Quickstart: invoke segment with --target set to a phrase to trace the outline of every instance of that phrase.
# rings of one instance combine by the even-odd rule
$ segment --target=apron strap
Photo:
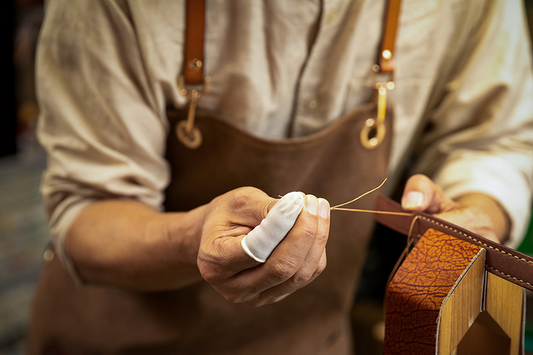
[[[176,128],[176,133],[180,141],[186,146],[191,149],[197,149],[202,143],[202,135],[195,125],[196,105],[201,96],[207,94],[209,90],[210,77],[204,76],[204,51],[205,19],[206,7],[205,0],[187,0],[185,14],[185,38],[183,64],[183,74],[179,77],[178,82],[180,94],[188,98],[189,110],[187,120],[179,123]]]
[[[186,85],[200,85],[204,83],[204,46],[205,24],[205,0],[188,0],[186,3],[186,13],[185,42],[184,51],[183,74],[184,81]]]
[[[394,61],[396,36],[398,25],[398,21],[400,10],[401,0],[388,0],[386,14],[381,42],[380,51],[378,57],[379,73],[393,74],[395,67]]]
[[[184,61],[183,74],[185,85],[198,85],[203,84],[204,74],[204,46],[205,24],[205,0],[186,0],[186,19],[185,40]],[[388,0],[384,24],[379,56],[378,57],[379,72],[388,74],[393,72],[395,68],[394,58],[395,52],[395,44],[400,10],[401,0]]]
[[[200,97],[208,93],[209,89],[210,78],[204,75],[205,14],[206,10],[205,0],[186,0],[186,19],[183,73],[179,80],[180,93],[188,98],[189,104],[189,112],[187,122],[183,122],[176,128],[179,139],[188,147],[192,149],[198,148],[202,142],[201,132],[195,128],[196,104]],[[385,20],[378,59],[378,64],[374,65],[374,71],[380,76],[391,77],[394,71],[395,63],[394,64],[395,44],[401,0],[387,0]],[[385,135],[385,127],[383,123],[385,117],[387,98],[387,91],[394,89],[394,82],[380,78],[375,86],[378,91],[378,108],[376,117],[369,119],[360,134],[361,143],[367,149],[374,149],[382,142]],[[199,89],[189,90],[187,87],[203,85],[203,90]]]

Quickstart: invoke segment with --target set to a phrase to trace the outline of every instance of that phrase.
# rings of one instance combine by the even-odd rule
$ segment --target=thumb
[[[425,175],[418,174],[410,177],[406,183],[401,201],[402,209],[414,211],[425,211],[429,213],[436,213],[441,212],[441,206],[445,203],[446,198],[441,188]]]

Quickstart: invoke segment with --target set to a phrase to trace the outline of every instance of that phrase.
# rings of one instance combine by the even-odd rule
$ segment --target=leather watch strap
[[[409,235],[416,240],[420,239],[428,229],[432,229],[437,230],[479,246],[485,249],[487,253],[486,262],[486,269],[490,272],[520,286],[533,290],[533,258],[527,255],[478,235],[458,226],[423,212],[414,212],[412,216],[381,214],[375,214],[375,217],[378,222],[396,231],[405,235]],[[381,196],[377,199],[376,210],[380,211],[401,212],[406,212],[401,208],[399,204],[385,197]]]
[[[186,13],[185,44],[184,54],[183,75],[184,81],[186,85],[199,85],[203,84],[204,74],[204,43],[205,21],[205,0],[187,0],[186,5]]]
[[[395,66],[395,44],[397,32],[399,15],[400,11],[401,0],[388,0],[382,38],[378,60],[380,69],[380,73],[393,73]]]

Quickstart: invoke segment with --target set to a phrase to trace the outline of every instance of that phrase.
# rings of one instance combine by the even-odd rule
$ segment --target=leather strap
[[[533,259],[532,257],[500,244],[485,238],[463,228],[423,212],[414,212],[412,216],[380,214],[375,214],[375,219],[380,223],[396,231],[408,236],[411,229],[410,237],[419,240],[427,230],[432,229],[440,231],[457,238],[471,243],[483,248],[487,251],[486,266],[486,270],[513,283],[533,291]],[[376,210],[380,211],[401,212],[406,212],[401,208],[399,204],[385,197],[381,196],[377,199]]]
[[[185,40],[183,72],[184,81],[186,85],[199,85],[203,84],[204,72],[204,43],[205,21],[205,0],[187,0],[186,5],[186,17]]]
[[[380,73],[393,73],[395,66],[395,44],[398,25],[398,21],[400,10],[401,0],[388,0],[385,20],[381,44],[380,51],[378,55],[378,60],[380,69]]]
[[[205,0],[187,0],[186,5],[186,19],[185,42],[184,65],[183,71],[184,81],[186,85],[198,85],[203,84],[204,70],[204,46],[205,24]],[[388,0],[382,38],[378,60],[380,69],[379,73],[393,73],[395,66],[395,44],[400,10],[401,0]]]

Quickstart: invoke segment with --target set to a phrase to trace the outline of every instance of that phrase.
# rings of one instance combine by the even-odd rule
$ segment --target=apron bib
[[[372,214],[332,213],[330,235],[327,247],[328,264],[324,272],[313,282],[278,303],[257,308],[229,303],[204,281],[176,291],[145,293],[88,285],[76,285],[56,257],[45,265],[37,288],[30,337],[30,354],[67,354],[337,354],[349,354],[352,350],[350,312],[373,224]],[[257,138],[212,117],[198,117],[196,123],[204,140],[198,149],[188,149],[171,133],[168,140],[167,157],[172,167],[172,181],[166,192],[167,211],[185,211],[208,202],[215,197],[234,188],[247,185],[259,188],[272,196],[282,195],[290,191],[301,191],[328,199],[334,205],[378,186],[386,175],[391,133],[377,148],[369,150],[362,147],[359,137],[367,119],[375,115],[376,105],[369,104],[349,113],[321,131],[310,136],[274,141]],[[358,208],[372,209],[376,199],[370,195],[358,202]],[[169,110],[168,117],[174,127],[185,113]],[[392,116],[389,110],[386,121],[386,132],[392,132]]]

